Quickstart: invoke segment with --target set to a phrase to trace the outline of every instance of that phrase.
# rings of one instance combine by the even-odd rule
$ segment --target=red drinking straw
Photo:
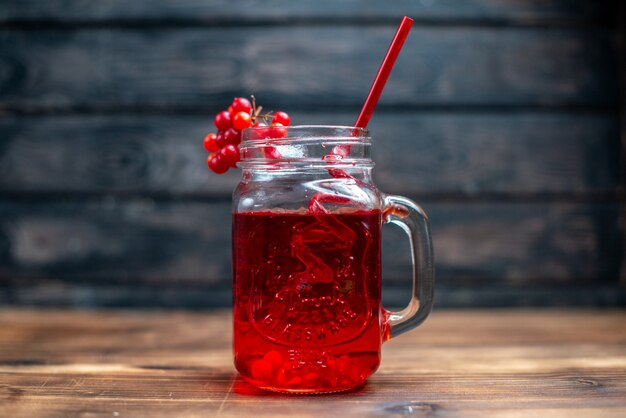
[[[380,97],[393,66],[396,60],[412,26],[414,21],[407,16],[404,16],[400,24],[383,60],[370,90],[360,113],[355,124],[356,127],[366,128],[376,105]]]
[[[364,104],[355,124],[356,127],[365,128],[369,121],[392,69],[413,23],[413,19],[404,16],[401,22],[383,60]],[[309,212],[326,213],[330,213],[320,204],[323,202],[346,203],[343,197],[318,191],[309,201]],[[350,145],[340,145],[333,148],[329,155],[347,155],[350,151]],[[336,178],[354,178],[349,174],[342,170],[338,169],[329,169],[329,173]]]

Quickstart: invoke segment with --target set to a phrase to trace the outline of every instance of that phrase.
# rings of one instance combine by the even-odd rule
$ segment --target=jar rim
[[[245,129],[242,133],[242,141],[239,147],[241,155],[238,166],[244,168],[260,167],[270,165],[275,168],[280,167],[286,169],[300,167],[316,168],[347,167],[373,167],[369,152],[371,141],[368,129],[350,126],[334,125],[296,125],[284,127],[259,127]]]
[[[344,125],[292,125],[283,127],[273,127],[269,126],[245,128],[242,132],[242,147],[246,143],[255,144],[259,142],[264,142],[276,140],[285,141],[283,140],[310,138],[322,138],[326,140],[335,140],[345,141],[346,139],[359,140],[369,140],[369,130],[366,128]]]

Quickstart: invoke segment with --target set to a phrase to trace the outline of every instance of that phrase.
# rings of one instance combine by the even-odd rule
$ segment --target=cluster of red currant
[[[285,136],[278,132],[282,127],[290,125],[290,118],[288,114],[282,111],[271,113],[261,114],[262,107],[255,104],[254,98],[252,95],[252,104],[248,99],[241,97],[236,97],[226,111],[219,112],[214,119],[214,125],[218,129],[218,133],[209,133],[204,139],[204,147],[209,154],[207,161],[208,168],[217,174],[221,174],[235,167],[240,158],[239,147],[241,140],[241,134],[244,129],[251,127],[268,127],[266,134],[269,137]],[[271,121],[269,127],[267,121]]]

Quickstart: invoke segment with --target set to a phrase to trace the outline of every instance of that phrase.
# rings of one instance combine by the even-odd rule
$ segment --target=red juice
[[[363,210],[346,213],[311,214],[305,211],[282,211],[239,213],[233,214],[234,325],[234,348],[235,364],[241,375],[255,386],[271,390],[308,393],[346,390],[363,383],[378,367],[385,323],[381,308],[381,210]]]

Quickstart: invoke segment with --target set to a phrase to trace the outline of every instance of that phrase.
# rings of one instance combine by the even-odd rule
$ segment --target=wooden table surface
[[[626,311],[549,310],[499,311],[436,311],[422,327],[385,344],[381,369],[363,386],[347,393],[318,396],[293,396],[258,391],[239,379],[232,366],[230,343],[230,316],[227,312],[83,311],[0,309],[0,417],[234,417],[354,416],[363,417],[399,416],[440,417],[554,417],[626,417]]]

